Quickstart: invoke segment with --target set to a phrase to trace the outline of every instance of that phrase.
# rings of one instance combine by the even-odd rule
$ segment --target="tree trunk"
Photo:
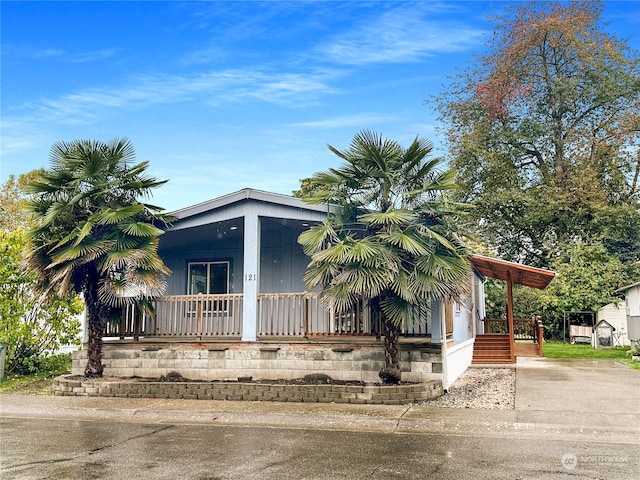
[[[399,328],[394,324],[385,318],[384,320],[385,356],[385,364],[379,375],[384,384],[396,384],[400,382],[401,377],[399,353],[398,338],[399,340]]]
[[[100,305],[97,288],[98,285],[96,272],[96,277],[87,279],[87,284],[84,290],[84,298],[87,311],[88,342],[87,347],[87,364],[85,368],[85,377],[102,377],[104,368],[102,361],[102,338],[104,330],[104,322],[102,316],[102,309]]]

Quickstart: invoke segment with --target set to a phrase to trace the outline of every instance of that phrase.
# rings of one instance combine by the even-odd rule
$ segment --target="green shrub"
[[[6,373],[30,371],[39,358],[56,351],[63,345],[80,343],[77,337],[80,330],[78,315],[84,308],[82,301],[75,295],[64,297],[51,296],[45,300],[36,294],[34,275],[27,272],[24,266],[22,254],[27,242],[24,232],[19,229],[12,232],[0,231],[0,343],[6,346]]]
[[[29,357],[23,361],[20,368],[15,370],[14,373],[25,375],[34,374],[48,376],[60,374],[70,371],[72,359],[71,354],[67,353],[65,354],[61,354],[46,356]]]

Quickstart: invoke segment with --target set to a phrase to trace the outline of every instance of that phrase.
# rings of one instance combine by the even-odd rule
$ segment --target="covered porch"
[[[542,356],[543,334],[543,324],[540,316],[529,319],[514,319],[513,285],[518,284],[537,289],[545,289],[555,276],[555,272],[479,255],[472,255],[471,260],[476,270],[485,277],[498,279],[506,282],[507,297],[506,319],[483,319],[476,334],[472,364],[504,364],[515,363],[516,356]]]
[[[302,231],[326,218],[329,207],[306,204],[296,198],[250,189],[246,189],[174,212],[177,219],[160,238],[159,253],[171,271],[166,295],[153,300],[152,315],[132,306],[126,307],[119,321],[106,326],[104,334],[105,375],[155,377],[175,371],[188,378],[225,380],[249,377],[256,379],[301,378],[307,374],[325,373],[336,379],[379,382],[378,372],[384,364],[384,342],[380,323],[364,301],[347,312],[333,312],[323,306],[318,292],[307,292],[303,279],[309,260],[296,240]],[[432,306],[432,312],[416,311],[415,326],[402,332],[400,343],[403,381],[416,382],[440,380],[442,375],[440,304]],[[74,365],[74,371],[81,371],[81,354]]]
[[[149,315],[133,307],[127,308],[119,322],[108,324],[103,344],[105,375],[156,378],[176,371],[185,378],[206,380],[271,379],[298,379],[310,375],[325,374],[336,380],[362,381],[369,383],[379,382],[378,373],[384,364],[384,340],[380,338],[381,326],[366,304],[358,305],[349,312],[333,313],[324,308],[317,293],[258,294],[256,341],[243,340],[243,295],[181,295],[161,297],[155,300],[155,315]],[[438,341],[431,343],[431,315],[416,311],[416,327],[404,331],[399,342],[403,381],[419,383],[442,379],[443,371],[442,345]],[[74,356],[73,373],[82,372],[85,360],[83,350]]]

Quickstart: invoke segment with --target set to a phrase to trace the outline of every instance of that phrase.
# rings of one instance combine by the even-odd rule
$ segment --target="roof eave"
[[[254,200],[259,201],[306,210],[326,213],[330,207],[325,204],[316,205],[304,203],[301,199],[291,196],[263,191],[249,188],[246,188],[241,190],[190,206],[169,213],[179,220],[187,218],[230,205],[245,200]]]
[[[511,275],[512,279],[515,283],[521,284],[532,288],[543,289],[547,287],[556,276],[555,272],[514,262],[473,254],[470,258],[473,265],[483,276],[502,280],[506,280],[510,272],[515,275]]]

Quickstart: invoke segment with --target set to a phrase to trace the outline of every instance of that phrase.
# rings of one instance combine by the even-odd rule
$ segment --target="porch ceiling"
[[[506,281],[510,272],[512,282],[519,284],[538,289],[544,289],[555,277],[555,272],[521,264],[479,255],[472,255],[471,258],[472,263],[479,273],[486,277],[494,278]]]

